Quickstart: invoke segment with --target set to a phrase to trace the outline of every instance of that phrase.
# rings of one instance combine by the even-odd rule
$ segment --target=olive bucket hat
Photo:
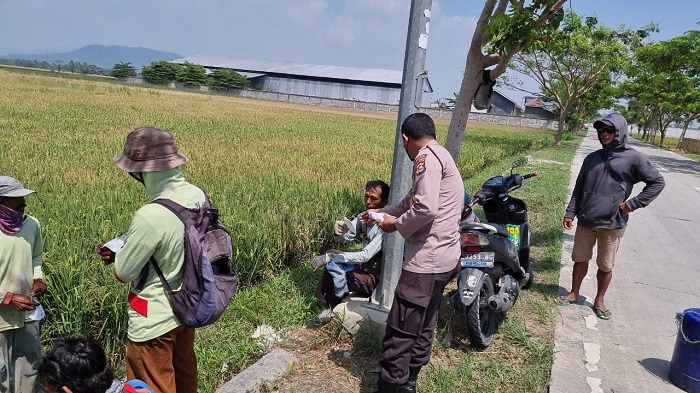
[[[171,132],[167,130],[154,127],[140,127],[132,130],[127,137],[122,152],[113,159],[116,166],[125,171],[133,173],[142,172],[154,172],[165,171],[179,166],[187,162],[187,157],[178,153],[178,149]]]

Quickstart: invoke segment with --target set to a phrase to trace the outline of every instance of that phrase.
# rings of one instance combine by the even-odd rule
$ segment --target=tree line
[[[174,81],[191,86],[205,85],[214,89],[223,90],[231,88],[242,89],[250,86],[250,81],[244,76],[230,69],[217,69],[209,73],[203,66],[187,62],[181,65],[164,61],[155,61],[142,68],[140,74],[147,83],[162,84]],[[62,72],[72,72],[91,75],[108,75],[116,78],[123,77],[135,77],[139,75],[135,67],[129,62],[121,62],[114,65],[112,69],[108,69],[82,62],[57,60],[53,62],[33,60],[0,58],[0,64],[32,68],[44,69]]]
[[[108,75],[111,70],[83,62],[71,60],[65,63],[63,60],[56,60],[52,62],[44,61],[22,59],[0,58],[0,64],[31,68],[45,69],[49,70],[80,73],[80,74],[99,75]]]
[[[485,0],[483,9],[475,30],[468,53],[463,80],[455,101],[455,106],[445,145],[453,156],[457,157],[466,128],[472,103],[477,95],[486,94],[495,84],[528,92],[555,104],[555,112],[559,117],[559,125],[554,142],[559,145],[565,131],[575,132],[585,123],[599,117],[601,111],[610,109],[622,112],[631,124],[638,124],[644,139],[652,139],[659,133],[661,145],[670,124],[682,124],[683,130],[679,142],[679,147],[690,124],[700,118],[700,31],[692,30],[668,40],[656,42],[648,40],[652,33],[658,33],[658,25],[651,23],[638,29],[622,27],[614,28],[600,24],[596,17],[580,15],[562,7],[566,0],[540,0],[513,2],[506,0]],[[540,91],[526,91],[520,74],[535,81]]]
[[[190,86],[196,86],[205,85],[218,90],[225,90],[231,88],[241,89],[249,86],[250,82],[246,77],[231,69],[224,68],[216,69],[210,73],[207,73],[207,69],[201,65],[186,62],[183,64],[177,64],[164,61],[156,61],[142,68],[141,75],[147,83],[162,84],[174,81]],[[129,63],[116,63],[109,76],[118,77],[133,77],[137,76],[136,69]]]

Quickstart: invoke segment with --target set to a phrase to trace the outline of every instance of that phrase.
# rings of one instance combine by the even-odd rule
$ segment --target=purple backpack
[[[152,201],[169,209],[182,221],[185,227],[185,254],[183,279],[181,290],[173,291],[163,275],[155,260],[151,258],[151,263],[158,275],[163,286],[169,294],[169,300],[175,315],[187,326],[194,328],[208,325],[214,322],[222,315],[234,294],[237,286],[237,276],[231,265],[232,258],[231,237],[220,221],[218,210],[211,207],[209,199],[205,194],[205,204],[197,209],[188,209],[168,199],[159,199]]]

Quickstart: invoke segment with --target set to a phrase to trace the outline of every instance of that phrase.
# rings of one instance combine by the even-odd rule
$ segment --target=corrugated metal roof
[[[498,93],[500,95],[504,98],[511,102],[515,105],[516,109],[522,110],[523,108],[516,102],[501,91],[498,89],[494,89],[494,92]]]
[[[327,65],[318,65],[290,62],[253,59],[234,59],[221,56],[203,55],[197,55],[174,60],[170,62],[181,64],[188,62],[201,65],[205,67],[230,68],[239,71],[254,73],[271,73],[348,80],[384,83],[402,85],[402,71],[378,69],[368,69]]]

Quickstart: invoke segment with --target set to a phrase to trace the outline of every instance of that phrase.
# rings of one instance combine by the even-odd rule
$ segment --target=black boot
[[[414,368],[409,368],[409,377],[406,383],[402,385],[398,391],[398,393],[416,393],[416,384],[417,380],[421,367]]]
[[[377,385],[377,389],[374,393],[399,393],[403,385],[393,384],[385,382],[381,380],[379,380]]]

